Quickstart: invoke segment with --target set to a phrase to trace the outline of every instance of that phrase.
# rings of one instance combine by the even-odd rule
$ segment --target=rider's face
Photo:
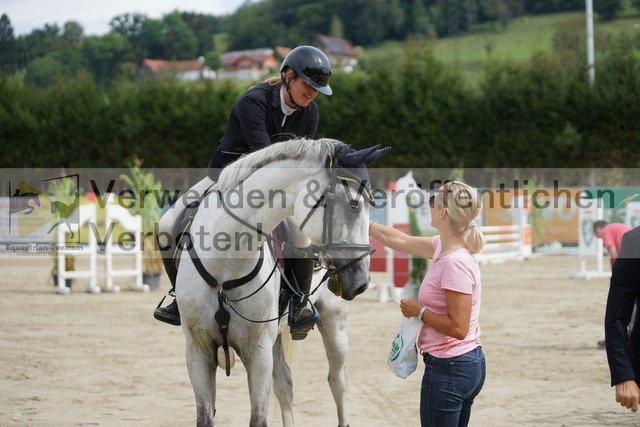
[[[289,77],[287,72],[287,78],[291,80],[289,80],[289,91],[292,98],[295,103],[299,106],[304,107],[308,106],[311,101],[317,96],[319,92],[315,89],[306,83],[301,77],[293,78]]]

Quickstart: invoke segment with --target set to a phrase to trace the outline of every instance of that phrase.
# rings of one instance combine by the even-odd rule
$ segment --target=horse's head
[[[220,176],[217,188],[229,199],[228,204],[246,210],[247,224],[256,224],[260,221],[264,221],[257,230],[263,226],[271,230],[286,217],[293,216],[304,235],[311,240],[313,252],[319,255],[328,271],[330,290],[349,301],[366,289],[369,281],[369,256],[371,252],[368,234],[369,207],[373,202],[366,165],[387,151],[377,146],[358,151],[339,141],[327,139],[314,140],[294,139],[271,146],[250,154],[226,167]],[[236,203],[246,198],[246,203]]]
[[[369,217],[369,208],[373,201],[366,165],[390,149],[381,149],[377,146],[358,151],[351,149],[348,145],[337,143],[334,152],[328,154],[323,173],[316,174],[307,184],[304,197],[297,198],[304,205],[295,209],[295,216],[302,230],[314,243],[317,251],[327,270],[330,291],[347,300],[351,300],[366,290],[369,282],[369,265],[371,250],[368,233]]]

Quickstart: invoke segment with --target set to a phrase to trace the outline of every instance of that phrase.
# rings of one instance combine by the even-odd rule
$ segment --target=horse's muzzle
[[[328,278],[328,289],[337,296],[349,301],[353,300],[356,296],[364,292],[368,288],[369,276],[368,269],[369,263],[361,259],[361,262],[353,263],[345,267],[336,266],[339,271],[334,274],[330,274]]]

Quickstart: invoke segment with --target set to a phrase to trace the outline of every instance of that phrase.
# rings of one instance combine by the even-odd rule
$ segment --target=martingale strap
[[[215,321],[219,324],[221,331],[223,341],[222,345],[224,353],[225,359],[225,373],[228,378],[230,375],[230,355],[228,343],[228,334],[230,318],[231,317],[229,312],[224,306],[224,300],[223,293],[219,291],[218,296],[219,309],[215,314]]]
[[[195,268],[204,280],[214,289],[220,287],[224,290],[233,289],[247,283],[256,277],[262,267],[264,260],[264,245],[260,245],[260,255],[258,261],[252,271],[240,278],[224,282],[220,282],[213,276],[209,273],[202,263],[195,250],[194,245],[190,245],[188,251]]]

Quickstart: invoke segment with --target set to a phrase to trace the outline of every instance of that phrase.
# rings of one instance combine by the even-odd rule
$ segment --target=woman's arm
[[[410,236],[394,228],[386,226],[370,221],[369,235],[384,245],[392,249],[427,258],[432,258],[434,254],[434,249],[432,241],[433,237]]]
[[[612,267],[616,260],[617,259],[618,253],[617,249],[615,245],[610,245],[612,246],[607,247],[611,265]]]
[[[423,312],[422,321],[437,331],[445,335],[461,340],[467,336],[469,330],[470,324],[472,301],[472,295],[448,290],[444,290],[447,302],[448,314],[438,314],[427,310]],[[407,317],[414,317],[418,316],[423,306],[418,301],[409,299],[402,299],[400,306],[403,315]]]

